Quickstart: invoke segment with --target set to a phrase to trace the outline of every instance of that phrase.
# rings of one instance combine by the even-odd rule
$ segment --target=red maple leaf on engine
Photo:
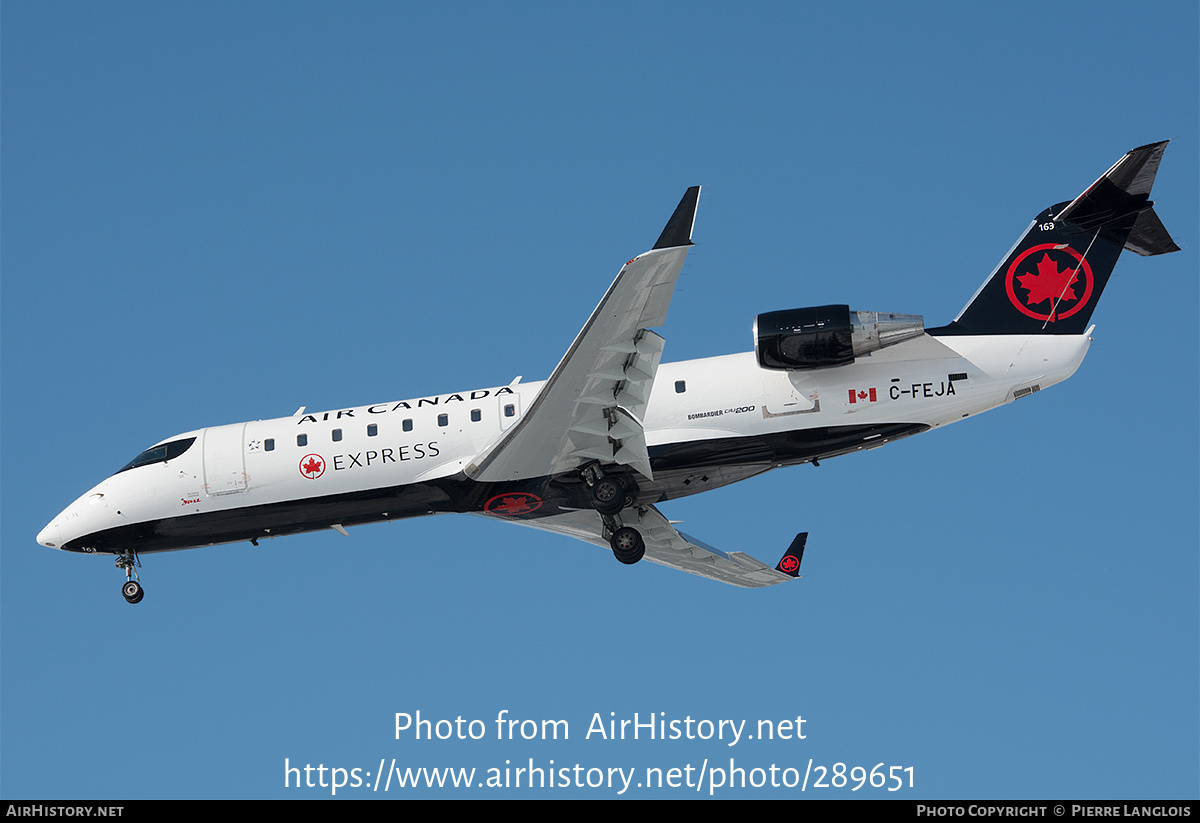
[[[1021,287],[1030,292],[1026,304],[1032,306],[1050,299],[1052,309],[1063,300],[1068,301],[1078,299],[1073,287],[1077,281],[1077,269],[1058,270],[1057,265],[1046,252],[1036,266],[1038,272],[1018,275],[1016,279],[1020,282]]]

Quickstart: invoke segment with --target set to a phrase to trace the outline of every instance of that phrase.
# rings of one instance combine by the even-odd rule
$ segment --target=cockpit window
[[[119,473],[142,466],[161,462],[165,462],[181,455],[194,443],[196,437],[190,437],[158,445],[141,453],[116,473]]]

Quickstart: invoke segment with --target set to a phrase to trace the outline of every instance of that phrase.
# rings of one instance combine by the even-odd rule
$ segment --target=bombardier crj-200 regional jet
[[[127,575],[122,593],[131,604],[142,600],[139,555],[321,530],[444,512],[473,513],[568,535],[610,549],[623,564],[642,559],[742,587],[768,586],[797,577],[807,533],[799,534],[775,568],[739,552],[725,553],[677,530],[657,508],[664,501],[712,489],[777,468],[869,449],[992,409],[1064,380],[1077,369],[1091,342],[1088,322],[1123,248],[1148,256],[1178,250],[1153,209],[1150,193],[1166,142],[1131,150],[1079,197],[1043,210],[958,316],[949,325],[926,329],[922,316],[851,310],[842,304],[770,312],[756,317],[753,353],[660,364],[665,340],[650,329],[661,326],[690,242],[700,187],[688,189],[653,248],[627,262],[548,380],[341,409],[202,429],[162,440],[68,506],[36,538],[43,546],[113,556]]]

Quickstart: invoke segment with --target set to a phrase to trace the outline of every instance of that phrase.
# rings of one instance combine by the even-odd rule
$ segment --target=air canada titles
[[[454,403],[462,403],[481,400],[490,397],[516,394],[511,386],[497,388],[475,390],[425,398],[413,399],[396,402],[382,403],[369,406],[307,414],[298,417],[297,424],[324,422],[356,418],[355,412],[360,412],[361,416],[383,414],[403,410],[412,410],[432,406],[449,406]]]

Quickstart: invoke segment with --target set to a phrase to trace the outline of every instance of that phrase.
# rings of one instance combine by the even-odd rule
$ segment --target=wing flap
[[[621,514],[623,524],[637,527],[646,544],[645,560],[663,566],[743,588],[760,588],[795,579],[795,575],[779,571],[743,552],[725,553],[677,530],[654,506],[638,512],[626,511]],[[516,524],[570,536],[610,550],[601,517],[595,511],[579,510],[565,512],[545,518],[510,521]]]
[[[467,469],[468,476],[480,482],[498,482],[560,474],[575,470],[592,461],[629,466],[648,477],[652,477],[642,422],[666,341],[648,328],[663,324],[675,284],[687,254],[700,188],[695,186],[686,192],[653,249],[627,262],[526,413]]]

